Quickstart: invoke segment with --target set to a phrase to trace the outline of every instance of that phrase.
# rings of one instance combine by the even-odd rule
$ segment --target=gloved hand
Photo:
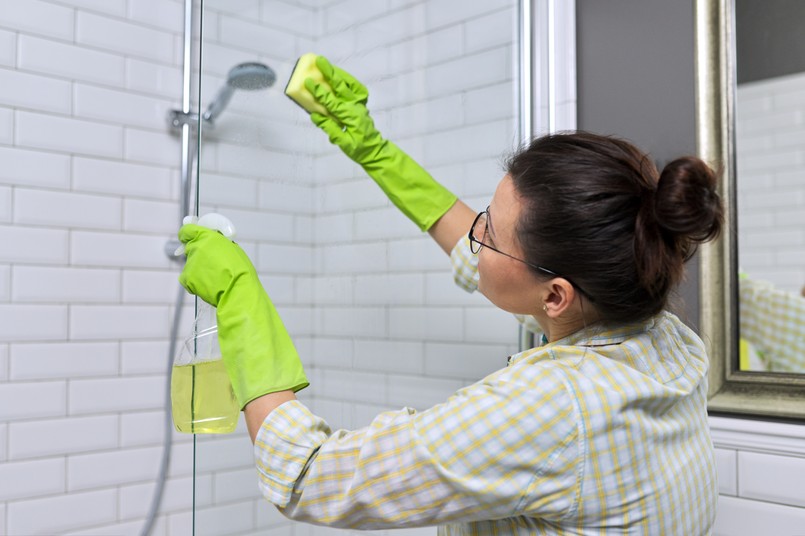
[[[345,71],[332,65],[326,58],[319,56],[315,64],[333,91],[309,78],[305,82],[305,87],[327,110],[331,116],[311,112],[311,121],[327,133],[331,142],[340,147],[345,154],[361,166],[375,181],[398,208],[424,231],[429,229],[456,201],[457,197],[437,182],[417,163],[395,145],[382,137],[375,127],[367,109],[368,91],[361,83]]]
[[[250,401],[265,394],[286,390],[298,391],[309,385],[296,350],[276,310],[260,282],[250,259],[239,246],[215,230],[193,224],[186,224],[179,229],[179,239],[186,246],[187,262],[178,280],[190,292],[216,308],[219,344],[225,366],[241,409]]]

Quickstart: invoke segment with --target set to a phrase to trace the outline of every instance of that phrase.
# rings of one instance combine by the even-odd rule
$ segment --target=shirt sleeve
[[[779,289],[770,283],[742,277],[739,281],[740,304],[740,335],[754,347],[769,371],[782,372],[805,372],[805,298]]]
[[[478,260],[477,255],[473,254],[470,248],[469,238],[466,236],[462,236],[451,251],[450,257],[453,270],[453,277],[456,285],[466,291],[471,293],[478,289],[478,270],[477,266]]]
[[[446,402],[419,413],[411,409],[382,413],[368,427],[353,431],[330,431],[325,423],[298,401],[287,402],[273,411],[263,423],[254,446],[262,493],[290,519],[343,528],[368,529],[411,527],[504,518],[524,513],[561,516],[572,508],[575,495],[578,454],[575,410],[564,385],[550,376],[537,383],[514,381],[498,373],[457,393]]]

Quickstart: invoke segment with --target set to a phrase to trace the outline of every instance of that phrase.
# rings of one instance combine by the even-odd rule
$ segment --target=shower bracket
[[[169,124],[173,129],[180,130],[184,125],[188,125],[193,129],[197,128],[199,121],[199,113],[185,112],[175,109],[168,112],[168,120]]]

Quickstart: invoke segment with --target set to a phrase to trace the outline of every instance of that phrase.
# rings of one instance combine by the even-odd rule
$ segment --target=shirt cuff
[[[469,238],[466,236],[462,236],[455,245],[450,254],[451,262],[453,270],[453,279],[457,286],[470,293],[474,292],[478,286],[478,273],[477,264],[478,260],[477,255],[473,254],[470,248]]]
[[[309,409],[296,399],[284,403],[275,409],[266,417],[255,439],[254,452],[261,492],[268,501],[280,507],[286,506],[290,501],[296,483],[302,476],[310,459],[315,455],[321,445],[332,432],[325,421],[311,413]]]

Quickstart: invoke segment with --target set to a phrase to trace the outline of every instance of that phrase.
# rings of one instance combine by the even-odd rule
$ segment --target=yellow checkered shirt
[[[510,357],[508,366],[455,393],[443,403],[421,412],[409,408],[379,414],[365,429],[333,431],[299,401],[286,402],[268,415],[257,436],[255,452],[261,490],[290,519],[337,527],[367,529],[437,526],[439,534],[484,535],[534,534],[557,535],[644,534],[693,536],[709,534],[716,514],[717,488],[713,451],[706,414],[707,360],[702,341],[671,313],[662,313],[648,321],[609,329],[589,327],[566,338]],[[468,254],[466,242],[459,242],[451,255],[459,285],[473,289],[473,257]]]
[[[765,370],[775,372],[805,373],[805,299],[801,296],[779,289],[769,282],[742,277],[739,281],[739,304],[740,336],[748,341],[759,354]]]

